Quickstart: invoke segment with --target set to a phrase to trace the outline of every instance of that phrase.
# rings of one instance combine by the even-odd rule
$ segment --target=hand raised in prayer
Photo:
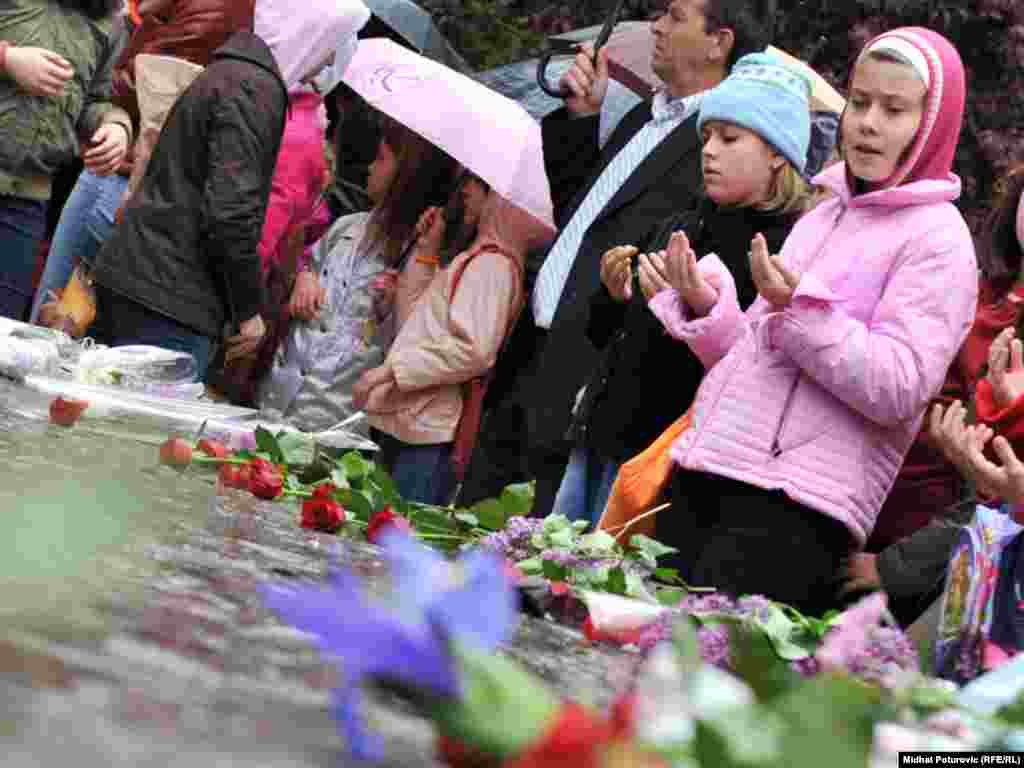
[[[1015,402],[1024,392],[1024,345],[1017,337],[1013,327],[1003,330],[990,345],[988,359],[988,371],[986,377],[991,385],[996,406],[1001,409]]]
[[[656,295],[662,291],[672,287],[667,278],[665,259],[665,251],[639,255],[639,284],[645,299],[649,302]]]
[[[715,276],[705,277],[698,268],[696,257],[684,232],[678,231],[671,236],[664,256],[665,272],[670,287],[674,288],[696,316],[702,317],[708,314],[718,301],[720,287]]]
[[[638,253],[638,249],[633,246],[617,246],[607,251],[601,259],[600,274],[602,282],[614,300],[621,302],[629,300],[632,295],[633,272],[631,263],[632,257]]]
[[[751,269],[754,282],[759,294],[778,310],[788,307],[800,280],[800,276],[786,267],[779,256],[770,254],[765,239],[759,232],[753,239],[751,245]]]
[[[942,451],[947,460],[955,466],[962,476],[975,482],[979,482],[969,457],[968,448],[970,433],[965,421],[966,409],[962,401],[956,401],[945,407],[940,404],[934,405],[929,416],[929,437]],[[987,494],[990,489],[982,488],[978,488]]]
[[[999,463],[991,461],[984,455],[983,450],[994,433],[989,427],[976,425],[968,428],[967,450],[970,463],[974,471],[979,488],[984,488],[989,495],[1001,499],[1014,505],[1024,503],[1024,466],[1005,437],[999,436],[992,440],[993,447]]]

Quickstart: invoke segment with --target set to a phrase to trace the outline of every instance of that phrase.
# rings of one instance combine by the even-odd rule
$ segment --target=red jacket
[[[908,454],[894,486],[881,510],[874,530],[866,546],[867,551],[879,551],[919,529],[949,506],[959,501],[962,484],[961,476],[927,437],[927,419],[918,437]],[[942,392],[936,401],[947,404],[957,400],[966,401],[971,390],[975,390],[978,420],[987,423],[1010,440],[1024,436],[1024,398],[1000,413],[994,406],[988,381],[978,379],[987,361],[989,346],[1001,331],[1016,324],[1024,306],[1024,294],[1013,293],[1000,299],[995,299],[989,286],[983,283],[980,287],[978,308],[973,326],[946,378]]]
[[[113,102],[127,111],[138,128],[139,113],[134,84],[134,59],[138,53],[172,56],[205,66],[209,63],[212,52],[223,45],[231,35],[242,29],[252,30],[255,0],[173,0],[165,14],[145,16],[132,34],[128,44],[113,68]],[[132,155],[130,150],[119,171],[124,175],[130,174]]]

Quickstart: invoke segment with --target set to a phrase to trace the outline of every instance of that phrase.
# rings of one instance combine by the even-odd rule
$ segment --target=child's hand
[[[665,251],[656,253],[644,254],[639,255],[639,282],[641,290],[646,300],[649,301],[662,291],[672,287],[667,278],[665,260]]]
[[[801,277],[787,268],[779,256],[770,254],[764,236],[759,233],[753,239],[751,245],[751,266],[753,279],[759,294],[777,309],[788,307]]]
[[[990,489],[980,489],[981,482],[971,462],[968,449],[969,440],[983,438],[984,434],[978,431],[973,436],[965,422],[966,409],[962,401],[956,401],[944,408],[940,403],[933,406],[929,419],[929,437],[942,451],[947,460],[954,465],[963,477],[979,484],[979,489],[988,494]]]
[[[697,316],[703,317],[708,314],[718,301],[719,287],[703,276],[698,268],[695,255],[684,232],[679,231],[671,236],[664,258],[666,276],[671,287],[679,293],[683,300]]]
[[[983,453],[984,446],[993,435],[992,430],[984,426],[968,427],[969,438],[967,446],[968,457],[977,479],[979,488],[990,495],[1015,505],[1024,502],[1024,465],[1018,458],[1009,442],[1002,436],[996,437],[993,441],[994,450],[1001,464],[990,461]]]
[[[844,582],[840,590],[841,595],[852,594],[880,589],[882,587],[881,580],[877,565],[877,554],[867,553],[862,552],[851,555],[844,564],[842,570]]]
[[[322,308],[326,301],[326,289],[321,286],[318,276],[312,271],[300,271],[296,277],[295,283],[288,307],[289,316],[305,321],[312,321],[318,319]]]
[[[631,263],[631,258],[639,252],[635,246],[617,246],[607,251],[601,259],[600,276],[602,281],[612,298],[620,302],[628,301],[632,295],[632,281],[633,275]]]
[[[987,378],[991,385],[996,406],[1001,409],[1006,407],[1018,399],[1024,392],[1024,344],[1015,337],[1015,329],[1011,327],[1000,333],[989,348]]]
[[[439,257],[443,238],[446,228],[446,223],[443,210],[435,206],[426,209],[421,215],[416,225],[415,232],[417,239],[417,248],[421,254]]]

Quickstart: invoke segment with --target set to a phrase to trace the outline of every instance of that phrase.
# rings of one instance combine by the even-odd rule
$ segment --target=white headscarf
[[[289,91],[293,90],[303,79],[317,71],[337,49],[338,41],[353,36],[369,19],[369,11],[360,0],[255,0],[254,30],[270,47]]]

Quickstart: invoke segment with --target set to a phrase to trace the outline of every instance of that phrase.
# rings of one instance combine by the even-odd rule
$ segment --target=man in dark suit
[[[561,234],[545,255],[534,284],[530,305],[499,363],[488,416],[460,503],[470,503],[498,492],[504,482],[532,477],[538,480],[534,514],[545,515],[550,511],[572,446],[566,436],[577,395],[599,358],[585,333],[591,296],[600,288],[599,267],[602,255],[613,246],[631,244],[643,248],[666,217],[695,206],[702,182],[700,142],[696,126],[701,94],[723,80],[737,59],[770,44],[776,0],[671,0],[652,28],[655,39],[651,66],[666,87],[628,112],[602,148],[599,144],[600,109],[608,89],[607,55],[603,50],[593,63],[590,49],[583,50],[561,81],[571,92],[564,107],[547,116],[542,123],[545,158]]]

